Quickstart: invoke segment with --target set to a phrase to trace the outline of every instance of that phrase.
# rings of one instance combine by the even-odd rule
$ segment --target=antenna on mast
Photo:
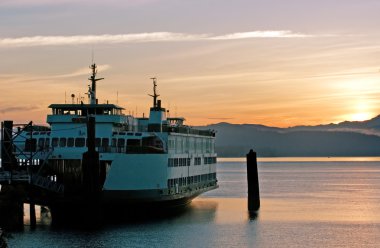
[[[92,73],[90,77],[90,78],[87,79],[91,81],[91,87],[89,87],[89,91],[88,92],[90,99],[90,104],[95,104],[97,103],[96,94],[96,82],[100,80],[102,80],[105,78],[96,78],[97,71],[97,67],[95,63],[94,63],[89,67],[92,71]]]
[[[153,95],[147,94],[152,97],[153,97],[153,107],[156,108],[157,106],[157,97],[159,96],[156,91],[157,84],[156,79],[154,76],[153,78],[151,78],[153,81]]]

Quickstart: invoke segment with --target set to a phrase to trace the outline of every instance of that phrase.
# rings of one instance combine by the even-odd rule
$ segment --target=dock
[[[50,208],[56,208],[58,212],[64,208],[69,204],[74,202],[79,205],[85,201],[90,204],[92,201],[97,199],[96,193],[100,192],[99,185],[91,168],[97,168],[93,165],[99,163],[98,154],[95,150],[94,141],[94,137],[89,138],[89,152],[83,153],[84,161],[82,164],[83,172],[79,177],[83,179],[75,186],[70,185],[69,190],[65,190],[65,185],[59,181],[59,178],[50,174],[44,169],[48,162],[51,151],[45,150],[45,159],[35,159],[35,153],[40,152],[35,148],[36,144],[30,144],[30,149],[22,154],[17,149],[15,138],[24,130],[34,130],[32,123],[21,125],[14,125],[12,121],[3,121],[1,127],[1,131],[2,137],[1,144],[0,191],[0,226],[10,229],[17,229],[23,227],[23,207],[24,203],[30,204],[31,227],[35,225],[35,205],[46,206]],[[89,117],[90,120],[88,125],[91,125],[89,135],[95,136],[94,129],[95,122],[93,117]]]

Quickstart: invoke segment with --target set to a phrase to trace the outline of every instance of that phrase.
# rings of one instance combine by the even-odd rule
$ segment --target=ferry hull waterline
[[[96,95],[96,83],[104,78],[96,78],[97,71],[96,63],[90,66],[92,72],[88,92],[88,103],[84,103],[72,94],[72,103],[50,104],[51,112],[47,117],[48,127],[28,125],[17,130],[8,122],[3,124],[2,137],[7,137],[10,128],[12,135],[3,144],[3,161],[1,171],[3,179],[0,183],[3,185],[15,183],[15,175],[26,175],[28,188],[33,188],[33,202],[50,206],[53,214],[72,208],[76,205],[97,204],[104,207],[129,209],[150,208],[161,208],[183,206],[202,193],[218,187],[216,173],[215,132],[211,130],[198,130],[184,124],[184,117],[167,117],[169,111],[162,107],[156,91],[157,85],[156,78],[152,78],[153,82],[153,103],[148,117],[138,117],[123,114],[124,108],[114,104],[99,104]]]

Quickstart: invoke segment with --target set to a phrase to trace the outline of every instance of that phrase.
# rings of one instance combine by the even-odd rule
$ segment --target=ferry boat
[[[150,110],[149,117],[136,117],[122,113],[124,108],[112,103],[100,104],[97,99],[96,83],[104,78],[97,78],[97,67],[95,63],[90,66],[91,72],[90,83],[88,90],[88,104],[81,101],[76,102],[73,94],[71,103],[57,104],[50,104],[51,113],[47,117],[48,127],[38,127],[26,128],[14,141],[18,151],[15,155],[19,161],[24,161],[30,165],[30,159],[29,154],[33,154],[33,161],[37,160],[42,161],[34,172],[31,180],[34,185],[47,188],[61,195],[65,201],[73,201],[90,192],[96,192],[99,186],[99,196],[103,204],[110,205],[118,204],[129,205],[148,205],[153,204],[172,205],[184,205],[200,194],[218,187],[216,172],[217,155],[215,151],[215,132],[211,130],[198,130],[184,124],[185,119],[178,117],[169,118],[166,109],[162,107],[161,101],[157,92],[157,80],[153,77],[153,104]],[[89,131],[88,122],[91,117],[94,121],[94,141],[89,140]],[[90,143],[94,143],[95,152],[86,157],[93,162],[87,163],[85,154],[89,151]],[[89,190],[87,184],[95,185],[95,189]]]

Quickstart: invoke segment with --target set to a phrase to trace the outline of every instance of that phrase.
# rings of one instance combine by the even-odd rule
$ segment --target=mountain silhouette
[[[333,124],[312,126],[298,126],[287,128],[280,128],[254,124],[232,124],[224,122],[200,127],[196,128],[216,130],[216,150],[219,157],[238,157],[245,156],[248,151],[253,148],[261,157],[318,156],[380,156],[380,115],[370,120],[364,121],[345,121],[337,124]]]

